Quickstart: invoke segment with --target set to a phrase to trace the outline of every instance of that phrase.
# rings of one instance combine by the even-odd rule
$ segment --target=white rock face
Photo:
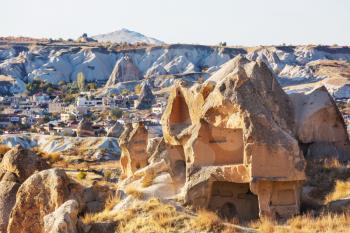
[[[12,148],[19,145],[27,149],[37,147],[44,152],[49,153],[62,152],[60,153],[68,152],[70,149],[75,148],[79,149],[79,146],[91,149],[91,151],[95,151],[97,153],[104,151],[110,154],[119,155],[120,153],[119,144],[118,146],[117,138],[101,137],[65,137],[45,135],[35,134],[23,134],[19,135],[0,135],[0,144],[4,144]]]
[[[113,87],[117,91],[106,91],[105,93],[118,92],[119,89],[133,89],[134,85],[124,83],[124,81],[137,80],[141,78],[149,78],[158,79],[158,88],[172,84],[171,80],[160,80],[160,75],[179,75],[202,74],[207,78],[216,71],[225,63],[239,54],[251,59],[263,60],[277,76],[279,81],[283,86],[287,85],[314,82],[325,78],[317,76],[309,65],[310,62],[322,59],[350,61],[350,48],[346,47],[308,46],[281,46],[259,47],[252,49],[195,45],[173,44],[143,48],[122,50],[117,52],[102,47],[96,48],[88,47],[55,45],[51,46],[30,46],[21,45],[0,47],[0,74],[14,77],[18,84],[11,92],[24,90],[25,84],[37,77],[56,84],[61,80],[68,82],[75,81],[78,73],[83,72],[87,81],[92,81],[104,86],[112,75],[117,63],[121,63],[127,56],[135,67],[126,71],[139,71],[135,72],[121,72],[117,79],[113,80]],[[336,96],[348,96],[346,91],[341,90]],[[129,74],[137,74],[135,78]],[[338,93],[337,89],[330,92]]]
[[[148,37],[140,33],[136,32],[124,28],[120,30],[119,30],[109,33],[97,35],[92,37],[93,38],[98,41],[102,42],[123,43],[124,42],[132,44],[140,43],[144,43],[158,45],[164,44],[165,43],[161,41],[154,38]]]

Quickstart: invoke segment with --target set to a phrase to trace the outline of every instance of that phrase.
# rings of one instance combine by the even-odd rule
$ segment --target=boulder
[[[118,122],[117,122],[109,129],[108,129],[107,133],[107,137],[112,137],[119,138],[123,131],[123,129],[124,129],[122,124]]]
[[[29,150],[25,149],[19,145],[8,151],[4,156],[1,165],[1,170],[7,172],[3,175],[3,179],[13,180],[13,175],[17,176],[16,177],[18,182],[22,183],[30,176],[35,172],[38,171],[44,170],[49,168],[49,165],[40,157],[36,154]],[[9,174],[11,173],[14,175]],[[1,173],[0,176],[1,179]]]
[[[10,213],[15,203],[16,199],[16,193],[19,187],[19,184],[15,182],[3,181],[1,181],[0,184],[0,233],[6,233],[6,231],[9,219]]]
[[[136,109],[142,110],[151,108],[153,103],[155,103],[155,96],[153,95],[151,86],[148,82],[144,82],[142,85],[141,89],[141,93],[138,99],[138,102],[136,106]]]
[[[79,205],[77,201],[75,200],[69,200],[64,203],[57,209],[53,212],[45,216],[44,217],[44,227],[45,233],[77,233],[77,217],[79,209]]]
[[[346,161],[350,159],[350,144],[346,126],[342,116],[336,104],[324,86],[322,86],[306,93],[296,93],[289,95],[293,103],[295,112],[296,131],[295,133],[298,140],[305,145],[304,150],[306,157],[310,159],[334,158],[342,161]]]
[[[106,87],[110,87],[120,82],[133,81],[137,81],[143,79],[143,77],[140,71],[133,62],[130,56],[125,56],[118,60],[106,84]]]
[[[53,212],[63,204],[66,200],[70,199],[72,193],[70,181],[65,172],[59,169],[49,169],[34,174],[27,179],[20,187],[16,196],[16,201],[11,213],[8,228],[7,227],[8,233],[44,233],[44,216],[45,216]]]

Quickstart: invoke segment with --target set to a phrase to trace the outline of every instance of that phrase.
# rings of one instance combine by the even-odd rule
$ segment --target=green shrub
[[[77,174],[77,178],[80,180],[82,180],[86,178],[87,174],[86,172],[81,171]]]

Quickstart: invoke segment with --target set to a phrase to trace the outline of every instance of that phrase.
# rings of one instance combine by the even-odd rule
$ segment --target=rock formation
[[[106,88],[114,85],[120,82],[131,81],[135,81],[143,79],[143,77],[141,73],[137,67],[135,65],[132,60],[130,56],[125,56],[119,60],[118,61],[115,66],[106,84]]]
[[[7,178],[14,177],[9,179],[16,182],[22,183],[30,176],[36,171],[44,170],[49,168],[49,166],[44,160],[34,153],[18,145],[10,150],[5,154],[0,167],[0,180],[3,180]]]
[[[184,153],[183,163],[186,168],[186,179],[184,199],[186,203],[199,207],[206,207],[218,211],[223,217],[231,217],[237,215],[242,219],[250,219],[262,214],[272,216],[288,216],[299,212],[299,194],[302,182],[305,178],[304,171],[305,163],[303,155],[293,134],[293,113],[290,101],[266,65],[261,62],[251,62],[241,57],[237,57],[229,62],[220,70],[204,83],[197,93],[193,94],[194,90],[186,90],[180,87],[174,87],[178,90],[170,95],[168,105],[162,119],[165,142],[175,146],[182,146]]]
[[[67,200],[69,200],[72,194],[72,186],[69,179],[63,170],[55,169],[50,169],[36,173],[27,179],[20,187],[17,193],[15,204],[10,215],[10,218],[7,230],[8,233],[44,233],[44,216],[45,216],[53,212],[63,204]]]
[[[308,147],[308,154],[312,152],[311,143],[330,143],[334,146],[339,146],[342,141],[346,149],[348,144],[344,122],[326,90],[322,88],[304,96],[289,96],[284,92],[267,66],[261,61],[251,61],[239,56],[224,65],[219,71],[202,84],[189,88],[181,83],[176,83],[169,94],[168,103],[162,118],[163,138],[149,148],[153,154],[149,157],[147,166],[139,170],[137,166],[126,167],[139,154],[129,152],[134,146],[133,142],[142,142],[132,137],[136,134],[138,128],[130,127],[124,132],[122,143],[122,158],[121,163],[127,176],[133,177],[121,184],[136,184],[150,172],[156,175],[157,184],[152,190],[156,193],[159,182],[166,173],[172,176],[164,182],[173,185],[165,187],[183,187],[173,189],[178,194],[166,197],[176,199],[197,208],[208,208],[217,212],[223,217],[237,217],[245,221],[262,215],[285,218],[300,212],[300,194],[305,175],[304,171],[306,164],[303,154],[305,143]],[[150,155],[142,150],[138,153],[146,158]],[[138,144],[139,148],[147,146],[147,142],[143,139],[143,144]],[[318,127],[325,127],[330,133],[326,134]],[[322,121],[322,115],[327,115],[328,122]],[[314,107],[306,106],[314,102]]]
[[[34,153],[20,146],[16,146],[10,150],[5,154],[1,164],[0,165],[0,233],[5,233],[9,220],[10,213],[12,209],[15,204],[17,191],[21,184],[30,176],[37,171],[40,171],[49,168],[49,165],[42,159]]]
[[[69,200],[64,203],[57,209],[53,212],[49,214],[44,217],[44,225],[45,233],[76,233],[77,231],[76,225],[77,223],[77,217],[79,209],[79,205],[77,201],[73,200]]]
[[[77,136],[80,137],[94,137],[95,135],[95,133],[92,127],[92,125],[91,121],[85,118],[79,122],[77,129]]]
[[[148,159],[149,155],[147,153],[148,132],[143,123],[141,122],[139,123],[131,124],[127,124],[124,131],[119,139],[119,145],[122,153],[120,161],[121,165],[122,171],[123,176],[129,176],[133,174],[137,170],[144,167],[148,164]]]
[[[323,86],[307,93],[299,93],[291,94],[290,97],[293,102],[295,111],[296,133],[298,139],[303,145],[305,155],[308,159],[333,158],[337,159],[341,161],[346,161],[350,159],[350,145],[345,123],[335,103],[325,87]]]
[[[145,109],[150,109],[155,101],[155,97],[152,92],[152,89],[149,83],[148,82],[144,82],[141,89],[141,93],[138,99],[138,102],[136,106],[136,109],[142,110]]]
[[[112,137],[119,138],[122,133],[124,129],[122,124],[118,122],[116,122],[109,130],[108,128],[107,135],[105,136],[110,137]]]

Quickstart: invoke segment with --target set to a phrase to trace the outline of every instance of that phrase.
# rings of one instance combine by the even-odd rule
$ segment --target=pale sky
[[[0,0],[0,36],[22,36],[56,38],[76,38],[84,32],[92,35],[110,32],[123,28],[127,28],[169,43],[185,43],[216,44],[224,40],[230,45],[247,45],[290,44],[331,44],[350,45],[350,0],[122,0]]]

